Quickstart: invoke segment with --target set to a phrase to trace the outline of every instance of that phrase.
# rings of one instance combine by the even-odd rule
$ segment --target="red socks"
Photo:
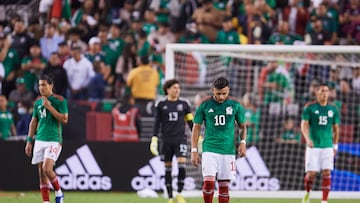
[[[330,175],[326,176],[323,175],[322,178],[322,199],[323,201],[327,201],[328,200],[328,196],[331,186],[331,177]]]
[[[229,203],[229,190],[228,183],[226,182],[219,182],[219,190],[218,203]]]
[[[305,189],[307,192],[311,192],[310,191],[312,187],[313,182],[313,178],[308,177],[308,176],[307,174],[304,178],[304,183]]]
[[[55,191],[58,191],[60,189],[60,185],[56,176],[52,181],[51,179],[51,183]]]
[[[43,201],[45,202],[45,201],[49,202],[50,200],[49,195],[50,197],[50,189],[49,185],[45,184],[41,184],[43,185],[40,185],[40,189],[42,196]]]
[[[203,195],[204,203],[212,203],[214,193],[215,185],[215,181],[204,181],[203,188]]]

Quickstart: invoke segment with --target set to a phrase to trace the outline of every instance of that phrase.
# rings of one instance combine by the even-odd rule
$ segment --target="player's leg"
[[[332,148],[324,148],[326,149],[321,149],[321,157],[322,163],[321,161],[322,177],[322,203],[327,203],[328,199],[328,195],[330,191],[331,187],[331,170],[333,170],[334,162],[334,152]]]
[[[169,202],[173,202],[173,197],[172,178],[172,159],[174,155],[173,143],[163,143],[162,148],[162,152],[164,156],[165,175],[165,183],[166,189],[168,194]]]
[[[39,176],[40,188],[41,196],[42,194],[43,203],[49,203],[50,201],[50,191],[49,180],[47,176],[43,170],[42,167],[43,163],[41,162],[42,163],[38,163],[38,170]]]
[[[53,168],[55,164],[55,162],[58,158],[62,148],[60,144],[55,142],[50,142],[45,150],[44,159],[45,159],[43,165],[42,164],[42,169],[50,181],[55,191],[55,199],[56,203],[62,203],[64,198],[63,192],[62,191],[56,174]]]
[[[187,145],[185,144],[179,144],[178,149],[175,153],[177,157],[178,167],[178,172],[179,170],[178,176],[178,180],[177,184],[178,188],[177,189],[177,193],[176,198],[178,203],[186,203],[186,202],[181,193],[182,193],[184,186],[184,182],[186,175],[186,163],[187,149]]]
[[[310,192],[312,188],[316,174],[316,173],[320,171],[320,153],[319,149],[315,148],[311,148],[307,147],[306,149],[305,158],[305,170],[306,174],[304,178],[304,185],[306,192],[302,200],[302,203],[309,203],[310,201]]]
[[[218,201],[220,203],[228,203],[230,198],[229,193],[229,186],[230,180],[235,179],[235,172],[236,174],[235,165],[235,156],[233,155],[220,155],[221,159],[220,160],[218,175],[219,190]]]
[[[33,154],[31,163],[35,165],[37,165],[38,169],[39,179],[40,190],[42,197],[44,203],[49,203],[49,191],[50,193],[49,181],[45,173],[42,169],[42,167],[44,159],[44,150],[46,147],[46,143],[42,141],[35,141],[34,147],[33,150]]]
[[[213,153],[209,152],[204,152],[202,155],[202,168],[203,182],[203,186],[202,191],[203,189],[203,195],[204,203],[212,203],[215,187],[215,179],[218,169],[218,154]]]

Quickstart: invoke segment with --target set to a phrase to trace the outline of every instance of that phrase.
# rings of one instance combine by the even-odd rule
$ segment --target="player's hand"
[[[197,167],[199,166],[201,161],[199,155],[199,153],[197,152],[192,152],[191,155],[191,161],[192,165],[196,166]]]
[[[240,143],[238,147],[238,153],[240,157],[245,157],[246,155],[246,144],[244,143]]]
[[[47,109],[51,107],[51,104],[49,100],[44,96],[42,96],[42,105]]]
[[[307,141],[306,139],[306,143],[308,147],[313,148],[314,145],[313,144],[312,140],[308,139]]]
[[[32,153],[32,143],[30,142],[26,142],[25,150],[25,154],[30,157]]]
[[[155,156],[159,155],[158,148],[158,137],[154,136],[153,136],[151,140],[150,146],[150,150],[153,155]]]

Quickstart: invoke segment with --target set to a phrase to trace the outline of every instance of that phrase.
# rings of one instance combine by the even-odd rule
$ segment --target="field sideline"
[[[167,203],[166,199],[162,197],[154,198],[141,198],[136,195],[136,193],[107,192],[106,192],[65,192],[65,199],[64,203]],[[0,203],[41,203],[41,197],[39,192],[0,192]],[[289,199],[281,198],[263,198],[259,199],[251,198],[237,198],[233,197],[235,198],[231,198],[231,203],[299,203],[302,201],[298,198]],[[331,199],[328,203],[358,203],[360,199]],[[186,197],[187,203],[203,203],[202,198],[196,197]],[[320,203],[320,199],[313,199],[311,203]],[[53,192],[51,192],[51,202],[54,202]],[[217,202],[217,199],[214,199],[214,202]],[[257,192],[261,194],[261,190]]]

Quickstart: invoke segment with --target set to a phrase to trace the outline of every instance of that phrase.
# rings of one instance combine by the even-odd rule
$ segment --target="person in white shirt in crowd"
[[[58,49],[58,44],[62,42],[64,39],[64,38],[57,35],[56,32],[56,25],[50,23],[45,25],[45,30],[44,35],[40,40],[40,44],[42,56],[48,60],[50,59],[50,57],[51,53],[56,52]]]
[[[71,46],[71,53],[72,57],[65,61],[63,66],[67,73],[69,83],[69,87],[68,98],[72,100],[87,100],[87,87],[91,79],[95,74],[92,63],[84,56],[82,52],[81,47],[77,46]]]

